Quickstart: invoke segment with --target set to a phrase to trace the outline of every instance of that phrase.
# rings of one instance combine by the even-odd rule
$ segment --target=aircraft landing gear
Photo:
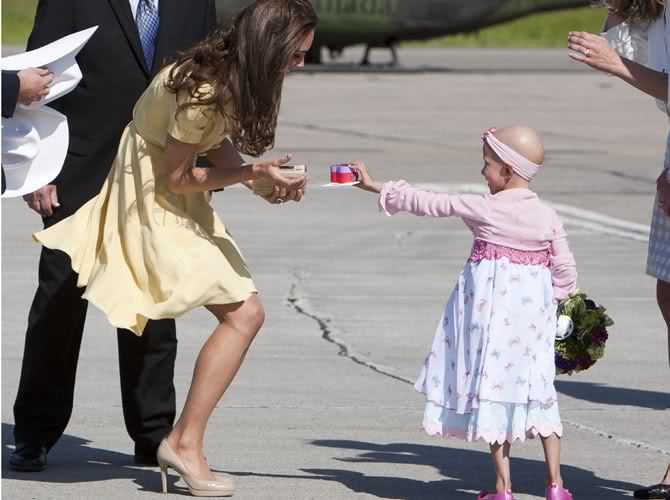
[[[390,50],[391,54],[391,62],[388,64],[391,66],[396,66],[398,63],[398,57],[396,48],[395,44],[396,44],[395,40],[389,40],[384,43],[376,45],[366,45],[364,55],[362,60],[360,64],[363,66],[370,66],[369,55],[372,48],[386,48]]]
[[[341,58],[343,51],[343,49],[339,47],[328,47],[330,59],[333,60],[337,60]]]

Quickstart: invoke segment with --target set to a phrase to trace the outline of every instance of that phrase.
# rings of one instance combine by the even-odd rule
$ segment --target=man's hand
[[[17,73],[20,81],[20,86],[18,102],[25,105],[29,105],[38,101],[49,94],[49,86],[52,82],[54,78],[53,74],[47,69],[39,68],[28,68]]]
[[[35,211],[43,217],[49,217],[53,215],[54,209],[60,206],[58,202],[57,189],[55,185],[48,185],[32,193],[23,196],[23,198],[31,209]]]

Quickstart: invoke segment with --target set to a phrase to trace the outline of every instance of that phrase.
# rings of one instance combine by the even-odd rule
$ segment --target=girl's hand
[[[286,177],[281,175],[279,166],[286,164],[291,159],[291,155],[286,155],[276,159],[263,161],[253,164],[251,168],[251,180],[268,179],[277,187],[281,190],[296,192],[300,190],[304,191],[308,179],[306,175],[295,177]]]
[[[381,183],[374,181],[369,174],[368,170],[364,162],[360,161],[356,161],[349,164],[350,167],[354,172],[359,183],[355,186],[364,190],[375,193],[380,193],[382,187]]]
[[[615,76],[619,75],[624,67],[621,58],[617,52],[611,48],[607,40],[603,37],[586,32],[570,32],[568,38],[569,56],[576,61],[584,63],[592,68]]]

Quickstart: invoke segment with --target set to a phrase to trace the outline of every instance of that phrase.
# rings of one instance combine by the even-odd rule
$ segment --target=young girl
[[[483,175],[491,192],[486,195],[453,195],[421,191],[402,181],[382,184],[373,180],[362,162],[352,164],[362,189],[380,194],[379,206],[388,216],[403,211],[422,216],[462,218],[475,237],[472,251],[444,310],[430,351],[415,387],[428,398],[422,427],[430,434],[457,437],[470,441],[481,439],[489,443],[496,470],[496,493],[482,492],[477,498],[481,500],[512,500],[509,457],[511,442],[541,435],[547,466],[546,500],[570,500],[573,496],[564,488],[560,472],[560,437],[563,432],[554,385],[554,344],[558,302],[576,289],[576,268],[563,227],[555,211],[543,203],[529,187],[530,181],[540,169],[544,158],[543,142],[536,132],[523,126],[497,130],[491,129],[483,134]]]

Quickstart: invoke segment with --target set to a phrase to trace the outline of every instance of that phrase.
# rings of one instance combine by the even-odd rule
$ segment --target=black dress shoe
[[[158,466],[157,455],[156,456],[157,451],[152,451],[140,450],[136,448],[134,456],[134,464],[140,466]]]
[[[641,499],[648,499],[665,500],[670,499],[670,485],[666,484],[659,484],[639,489],[634,492],[634,498]]]
[[[18,443],[16,448],[12,453],[9,460],[9,467],[13,470],[23,472],[38,472],[47,469],[47,446],[28,443]]]

